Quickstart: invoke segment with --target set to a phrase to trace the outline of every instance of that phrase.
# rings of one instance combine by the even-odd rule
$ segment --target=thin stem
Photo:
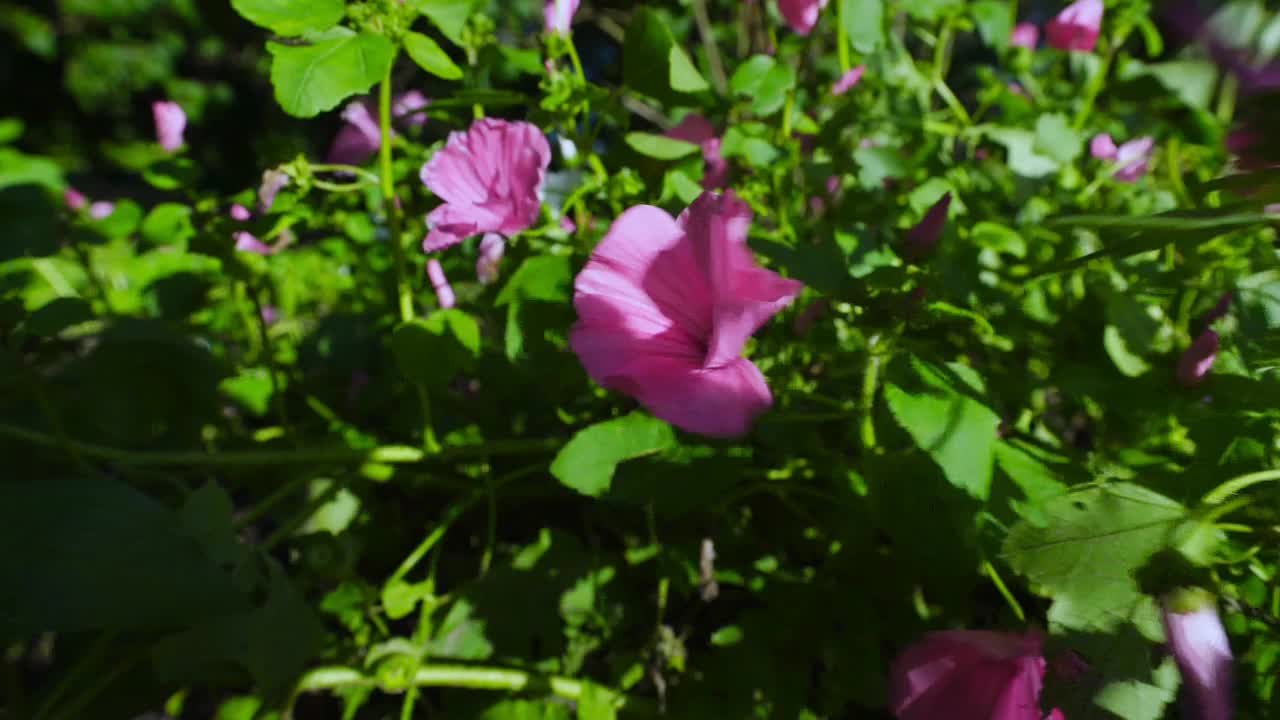
[[[1238,77],[1231,73],[1226,73],[1223,79],[1216,109],[1217,120],[1225,126],[1230,126],[1234,117],[1239,87]]]
[[[408,465],[427,463],[444,464],[490,456],[547,455],[562,446],[563,440],[552,438],[539,439],[510,439],[484,444],[446,448],[430,455],[419,448],[401,445],[389,445],[366,449],[348,448],[301,448],[294,450],[259,450],[211,452],[197,451],[133,451],[67,439],[67,446],[87,457],[137,467],[180,466],[203,467],[257,467],[324,464],[337,465],[355,465],[367,463]],[[63,449],[63,445],[55,436],[0,422],[0,436],[54,449]]]
[[[693,0],[693,7],[695,22],[698,27],[702,42],[706,50],[712,79],[718,93],[724,95],[728,89],[728,80],[716,41],[713,28],[708,14],[705,0]]]
[[[852,65],[850,56],[846,22],[846,3],[838,0],[837,3],[838,8],[837,15],[837,47],[839,63],[842,74],[847,72],[852,69]]]
[[[1083,103],[1073,125],[1074,130],[1080,131],[1084,128],[1095,104],[1097,98],[1104,85],[1116,52],[1116,47],[1112,47],[1103,57],[1102,63],[1097,72],[1091,79],[1085,91]]]
[[[575,74],[581,82],[586,83],[585,72],[575,45],[571,35],[563,37]]]
[[[430,396],[425,386],[416,382],[415,387],[419,402],[423,425],[422,434],[423,448],[429,454],[435,454],[440,452],[441,448],[434,430]]]
[[[398,295],[401,320],[407,322],[414,318],[412,291],[407,279],[405,255],[402,240],[400,211],[395,193],[392,159],[391,100],[391,70],[395,63],[391,63],[380,85],[379,92],[379,110],[380,132],[379,161],[380,180],[385,212],[390,230],[395,279]]]
[[[1270,482],[1280,481],[1280,470],[1268,470],[1248,474],[1236,477],[1218,486],[1204,496],[1202,503],[1209,505],[1214,505],[1222,502],[1232,495],[1243,491],[1255,485]]]
[[[272,403],[279,422],[282,428],[290,429],[291,425],[280,380],[284,375],[284,370],[278,363],[271,346],[267,324],[263,314],[263,307],[256,293],[250,291],[248,295],[255,311],[255,324],[270,377],[270,382],[272,393]]]
[[[1010,591],[992,564],[988,561],[984,560],[983,565],[984,570],[1001,595],[1005,600],[1020,622],[1025,622],[1026,619],[1025,614],[1020,604]]]
[[[342,164],[320,163],[310,163],[309,168],[314,172],[326,172],[343,173],[355,175],[359,177],[366,183],[376,186],[380,185],[380,180],[379,176],[362,168],[355,166]]]
[[[882,361],[876,346],[879,340],[878,336],[873,336],[869,344],[869,355],[864,373],[861,395],[860,411],[861,415],[860,436],[864,450],[871,451],[877,446],[877,442],[874,421],[874,404],[879,382],[879,374]]]

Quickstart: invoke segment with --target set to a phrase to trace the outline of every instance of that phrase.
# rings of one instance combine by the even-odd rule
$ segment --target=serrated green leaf
[[[496,299],[495,304],[500,306],[522,301],[561,303],[568,301],[571,293],[572,275],[568,257],[564,256],[543,255],[527,258],[508,281]]]
[[[413,7],[428,18],[453,44],[460,46],[464,45],[463,33],[468,20],[475,10],[476,0],[413,0]]]
[[[276,99],[286,112],[297,117],[311,117],[334,108],[350,96],[367,91],[385,75],[394,58],[395,48],[387,38],[376,34],[345,31],[336,36],[309,45],[297,46],[271,42],[266,47],[272,56],[271,77]]]
[[[597,497],[608,491],[618,463],[657,453],[675,446],[675,434],[667,423],[640,412],[634,412],[629,415],[595,424],[578,432],[560,451],[551,466],[551,473],[563,484],[585,495]]]

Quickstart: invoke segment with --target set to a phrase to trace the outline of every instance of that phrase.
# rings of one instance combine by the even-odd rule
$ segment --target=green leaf
[[[673,43],[670,47],[668,61],[670,86],[678,92],[691,93],[701,92],[709,89],[709,85],[687,55],[679,45]]]
[[[884,0],[839,0],[843,6],[841,15],[844,19],[845,31],[853,48],[862,53],[867,54],[874,52],[883,42]]]
[[[1154,78],[1170,92],[1178,97],[1190,107],[1209,110],[1212,102],[1219,77],[1219,67],[1209,60],[1193,60],[1174,60],[1145,66],[1146,73]]]
[[[480,661],[490,658],[494,651],[493,645],[485,636],[485,622],[477,616],[473,604],[465,598],[459,598],[451,606],[445,617],[438,627],[429,647],[430,656],[462,660]]]
[[[904,0],[903,7],[912,17],[925,22],[935,22],[942,18],[947,12],[963,6],[965,0]]]
[[[587,682],[579,699],[577,716],[578,720],[616,720],[617,716],[616,704],[617,700],[614,693],[607,689],[593,683]]]
[[[407,53],[422,69],[431,74],[446,80],[457,80],[463,78],[463,72],[440,46],[430,37],[414,32],[409,32],[404,37],[404,46]]]
[[[464,39],[463,34],[468,20],[475,10],[475,0],[413,0],[413,7],[420,13],[424,15],[454,44],[460,46],[464,46]]]
[[[478,324],[472,316],[458,309],[448,309],[434,312],[424,320],[412,320],[397,327],[392,337],[392,348],[402,372],[414,382],[430,388],[442,387],[459,373],[473,366],[480,349],[480,332]]]
[[[989,495],[1000,416],[972,396],[985,392],[981,380],[970,368],[953,363],[941,368],[913,358],[911,365],[918,380],[910,390],[894,383],[886,383],[885,398],[893,417],[911,436],[919,447],[927,452],[942,469],[948,482],[982,501]]]
[[[571,294],[572,274],[568,256],[540,255],[526,259],[508,281],[496,299],[495,304],[499,306],[525,301],[560,303],[568,302]]]
[[[1058,113],[1040,115],[1036,123],[1035,140],[1032,149],[1038,154],[1052,159],[1063,165],[1073,162],[1083,151],[1083,138],[1072,129],[1066,116]]]
[[[735,94],[745,96],[753,96],[767,73],[777,65],[777,61],[771,56],[758,54],[753,56],[739,66],[734,72],[730,79],[730,90]]]
[[[218,614],[241,609],[247,604],[227,576],[203,553],[198,543],[186,534],[173,512],[125,484],[107,480],[47,479],[40,482],[0,482],[0,637],[15,637],[43,631],[123,630],[176,628]]]
[[[231,0],[232,7],[244,18],[257,25],[268,29],[279,35],[289,37],[301,35],[307,32],[327,30],[335,25],[345,16],[345,0]]]
[[[1013,27],[1013,14],[1008,2],[1004,0],[980,0],[972,5],[971,12],[980,34],[986,44],[998,50],[1003,50],[1007,48]]]
[[[22,136],[25,127],[23,121],[18,118],[5,117],[7,118],[0,118],[0,144],[8,144],[18,139]]]
[[[794,89],[796,82],[796,72],[793,66],[789,64],[776,64],[763,75],[753,94],[752,111],[756,114],[763,117],[768,116],[782,109],[789,93]]]
[[[586,495],[597,497],[609,490],[616,466],[624,461],[657,453],[675,446],[675,434],[667,423],[640,412],[634,412],[625,416],[595,424],[578,432],[560,451],[551,466],[551,472],[562,484]]]
[[[151,210],[143,220],[140,228],[143,237],[154,245],[174,245],[185,247],[188,240],[196,234],[191,221],[192,210],[188,206],[176,203],[162,203]]]
[[[333,108],[350,96],[367,91],[385,75],[394,58],[395,48],[386,37],[370,33],[354,33],[346,29],[332,37],[306,46],[295,46],[269,42],[267,48],[272,57],[271,78],[277,100],[286,112],[297,117],[311,117]]]
[[[700,150],[699,145],[655,134],[639,132],[630,132],[625,137],[626,144],[640,154],[649,157],[664,160],[674,160],[694,154]]]
[[[219,385],[219,390],[250,413],[259,417],[265,416],[270,408],[273,395],[273,387],[269,369],[262,367],[250,367],[244,369],[234,376],[222,380]]]
[[[1173,538],[1172,530],[1188,516],[1182,505],[1149,489],[1120,481],[1100,487],[1088,487],[1050,501],[1045,508],[1048,524],[1038,528],[1024,521],[1012,528],[1002,550],[1011,567],[1026,577],[1040,593],[1053,599],[1049,620],[1071,630],[1109,632],[1130,621],[1142,598],[1133,573]]]
[[[94,315],[90,303],[78,297],[59,297],[45,304],[30,315],[25,324],[26,331],[39,337],[52,337],[70,327],[93,319]]]
[[[745,132],[740,124],[729,128],[724,135],[721,148],[723,158],[730,158],[739,157],[744,159],[748,165],[754,168],[761,168],[769,166],[777,159],[780,153],[767,139]]]
[[[1009,167],[1017,174],[1030,178],[1040,178],[1055,173],[1061,165],[1052,158],[1038,153],[1035,147],[1036,135],[1026,130],[1011,128],[994,128],[987,131],[988,135],[997,142],[1005,146],[1008,156]]]
[[[858,173],[859,183],[863,189],[870,190],[882,189],[884,180],[892,178],[901,178],[907,173],[907,167],[900,151],[894,148],[877,146],[875,147],[860,147],[854,151],[853,156],[859,168]]]
[[[54,191],[61,191],[65,186],[61,168],[57,163],[44,157],[28,155],[10,147],[0,147],[0,189],[22,185],[40,185]]]

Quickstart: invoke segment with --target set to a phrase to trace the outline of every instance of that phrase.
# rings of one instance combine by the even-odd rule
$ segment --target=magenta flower
[[[573,17],[579,7],[579,0],[546,0],[544,7],[544,14],[545,28],[548,33],[566,35],[570,34]]]
[[[1117,167],[1112,177],[1121,182],[1134,183],[1148,172],[1151,158],[1154,148],[1154,139],[1146,136],[1129,141],[1117,147],[1109,134],[1102,133],[1091,139],[1090,148],[1091,155],[1097,159],[1114,161]]]
[[[703,193],[677,220],[652,205],[632,207],[616,220],[576,279],[574,303],[579,319],[570,334],[570,344],[591,377],[603,387],[630,395],[656,416],[690,432],[719,437],[741,436],[749,430],[755,418],[772,405],[772,395],[759,368],[741,355],[748,338],[801,291],[803,285],[758,266],[746,243],[751,217],[750,208],[730,191],[724,194]]]
[[[101,220],[110,217],[114,212],[114,203],[109,201],[96,201],[89,205],[89,213],[90,217],[96,220]]]
[[[947,631],[932,633],[907,649],[894,661],[891,671],[890,706],[900,720],[1041,720],[1039,700],[1046,663],[1041,653],[1041,637],[1033,632],[1025,635],[984,631]]]
[[[778,9],[793,31],[801,35],[808,35],[816,25],[820,11],[828,4],[828,0],[778,0]]]
[[[1192,343],[1180,358],[1177,366],[1176,375],[1178,382],[1185,387],[1193,387],[1203,382],[1210,372],[1215,361],[1220,345],[1220,338],[1214,330],[1205,330]]]
[[[431,230],[422,243],[425,252],[432,252],[451,247],[471,235],[494,232],[510,236],[530,227],[539,213],[545,173],[552,157],[547,139],[536,126],[526,122],[511,122],[495,119],[483,119],[474,123],[467,132],[451,132],[446,146],[435,154],[421,169],[421,178],[425,185],[445,202],[426,217]]]
[[[951,193],[947,191],[926,213],[922,220],[906,234],[904,248],[906,257],[913,261],[919,261],[931,254],[940,240],[946,223],[952,198]]]
[[[157,142],[168,152],[175,152],[184,145],[184,134],[187,123],[187,116],[178,103],[169,101],[155,101],[152,106],[153,117]]]
[[[1168,644],[1181,672],[1189,705],[1195,710],[1187,715],[1202,720],[1229,720],[1233,715],[1232,664],[1233,658],[1227,636],[1211,597],[1199,590],[1179,591],[1164,599],[1163,618]]]
[[[498,267],[505,253],[505,240],[499,234],[489,233],[484,235],[479,244],[479,257],[476,264],[476,272],[479,282],[486,285],[493,283],[498,277]]]
[[[235,250],[243,252],[248,252],[263,256],[270,256],[275,254],[281,248],[267,245],[250,233],[246,231],[239,231],[233,234],[233,238],[235,241]]]
[[[446,276],[439,260],[433,257],[426,262],[426,271],[429,280],[436,294],[439,305],[443,309],[449,309],[454,307],[456,303],[455,294]]]
[[[866,70],[866,65],[859,65],[844,73],[833,85],[831,89],[831,94],[837,96],[845,94],[859,83],[863,76]]]
[[[1058,50],[1090,52],[1095,48],[1100,32],[1104,11],[1104,0],[1077,0],[1059,13],[1046,27],[1047,43]]]
[[[234,220],[241,222],[248,221],[251,217],[250,211],[241,204],[236,203],[232,205],[229,211],[229,216]]]
[[[715,128],[705,117],[695,113],[690,113],[684,117],[678,125],[664,133],[664,136],[698,145],[702,148],[704,164],[704,172],[701,186],[706,190],[720,190],[728,185],[728,162],[721,154],[721,140],[717,135]]]
[[[1040,32],[1036,25],[1030,22],[1017,23],[1013,29],[1009,39],[1009,45],[1015,47],[1020,47],[1033,50],[1038,46]]]
[[[74,188],[67,188],[64,192],[64,203],[70,210],[77,211],[81,210],[86,207],[88,202],[86,196]]]

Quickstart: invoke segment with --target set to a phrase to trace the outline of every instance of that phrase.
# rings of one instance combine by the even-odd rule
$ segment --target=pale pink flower
[[[1109,134],[1103,133],[1094,137],[1090,143],[1090,151],[1092,156],[1097,159],[1113,161],[1117,167],[1112,177],[1121,182],[1130,183],[1135,182],[1148,172],[1155,143],[1153,138],[1146,136],[1129,141],[1117,147]]]
[[[187,123],[186,113],[178,103],[170,101],[155,101],[152,106],[153,117],[157,142],[168,152],[175,152],[184,145],[184,135]]]
[[[499,265],[505,253],[505,241],[502,236],[494,233],[489,233],[484,235],[479,244],[479,257],[476,264],[476,272],[478,280],[483,284],[488,285],[497,280]]]
[[[1010,46],[1016,47],[1020,47],[1034,50],[1038,46],[1040,32],[1036,25],[1030,22],[1017,23],[1013,29],[1010,36],[1009,41]]]
[[[828,4],[828,0],[778,0],[778,8],[783,17],[794,32],[801,35],[808,35],[816,24],[821,10]]]
[[[229,211],[229,216],[234,220],[241,222],[248,221],[251,217],[250,211],[241,204],[236,203],[232,205]]]
[[[1058,50],[1091,52],[1095,47],[1099,36],[1104,13],[1104,0],[1077,0],[1059,13],[1046,27],[1047,43]]]
[[[947,220],[952,197],[951,193],[947,192],[927,211],[921,221],[907,233],[904,246],[905,254],[908,259],[918,261],[928,256],[934,249],[941,238]]]
[[[1202,592],[1183,592],[1176,600],[1167,597],[1163,604],[1163,619],[1168,645],[1181,671],[1189,707],[1194,709],[1186,715],[1202,720],[1229,720],[1233,715],[1232,663],[1233,657],[1227,636],[1212,599]]]
[[[862,78],[866,70],[866,65],[859,65],[844,73],[833,85],[831,89],[831,94],[837,96],[843,95],[858,84]]]
[[[449,309],[454,307],[456,303],[455,294],[438,259],[433,257],[426,262],[426,271],[429,280],[436,294],[439,305],[442,309]]]
[[[1193,387],[1200,384],[1209,374],[1215,362],[1220,345],[1219,335],[1214,330],[1204,330],[1192,343],[1180,358],[1177,367],[1176,376],[1179,383],[1187,387]]]
[[[714,127],[705,117],[695,113],[690,113],[683,118],[679,124],[666,132],[663,136],[701,146],[704,163],[704,172],[701,185],[706,190],[719,190],[728,185],[728,162],[721,154],[721,140],[718,136]]]
[[[1102,160],[1114,160],[1117,154],[1118,149],[1111,135],[1107,133],[1101,133],[1092,138],[1090,145],[1090,150],[1092,157]]]
[[[652,205],[632,207],[616,220],[575,281],[574,303],[579,319],[570,334],[570,344],[591,377],[603,387],[632,396],[652,414],[690,432],[719,437],[741,436],[749,430],[755,418],[771,406],[773,398],[760,370],[741,355],[748,338],[801,291],[803,285],[758,266],[746,243],[751,217],[751,209],[731,192],[722,194],[704,192],[677,220]]]
[[[945,631],[932,633],[907,649],[896,658],[891,669],[890,707],[900,720],[1041,720],[1039,701],[1046,664],[1041,652],[1041,637],[1033,632],[1025,635],[985,631]]]
[[[74,211],[78,211],[84,209],[88,202],[86,196],[74,188],[67,188],[64,192],[64,202],[67,207]]]
[[[106,219],[114,213],[115,206],[113,202],[107,201],[96,201],[89,205],[89,214],[91,218],[98,220]]]
[[[564,35],[570,35],[573,17],[579,7],[579,0],[546,0],[544,7],[544,17],[546,32],[551,33],[556,33]]]
[[[475,122],[467,132],[451,132],[446,146],[435,154],[421,169],[421,180],[445,203],[428,214],[429,233],[423,241],[424,252],[433,252],[450,247],[475,234],[495,232],[510,236],[529,228],[539,213],[545,174],[551,158],[551,150],[546,138],[536,126],[522,121],[512,122],[487,118]]]
[[[269,256],[276,253],[277,248],[267,245],[250,233],[246,231],[237,231],[233,236],[235,243],[235,250],[243,252],[248,252],[264,256]]]

